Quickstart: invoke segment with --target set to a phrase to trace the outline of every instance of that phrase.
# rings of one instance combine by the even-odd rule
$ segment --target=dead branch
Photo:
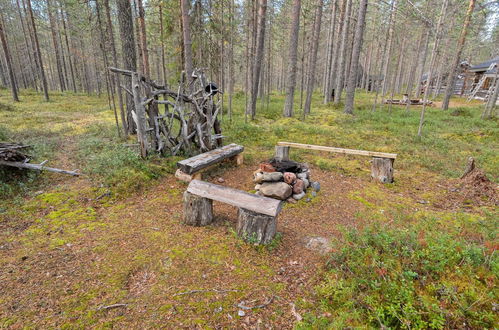
[[[123,307],[125,307],[129,304],[119,303],[118,304],[114,304],[105,306],[101,306],[97,308],[97,312],[98,311],[113,309]]]
[[[274,296],[271,296],[267,301],[260,305],[256,305],[251,307],[247,306],[246,307],[243,303],[245,302],[242,302],[236,305],[238,308],[246,310],[258,309],[263,308],[267,306],[273,302]]]
[[[231,289],[201,289],[199,290],[191,290],[174,294],[173,297],[178,296],[192,294],[197,293],[210,292],[223,293],[232,292],[236,292],[239,290]]]

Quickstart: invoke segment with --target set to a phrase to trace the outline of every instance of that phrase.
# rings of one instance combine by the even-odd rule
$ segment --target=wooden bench
[[[247,241],[260,244],[267,244],[271,242],[276,233],[276,219],[282,207],[282,201],[249,193],[235,189],[198,180],[192,180],[184,194],[184,223],[188,225],[197,226],[204,226],[210,224],[213,220],[213,211],[212,200],[217,201],[238,207],[238,216],[237,231],[238,235]]]
[[[278,142],[275,151],[275,159],[280,161],[285,160],[289,160],[289,148],[291,147],[312,150],[324,151],[338,153],[356,155],[368,156],[372,157],[371,166],[371,176],[383,183],[392,183],[393,181],[394,174],[393,164],[398,154],[379,152],[350,149],[332,147],[286,142]]]
[[[183,181],[189,182],[193,179],[202,180],[202,173],[211,167],[227,159],[235,161],[236,165],[241,165],[243,162],[243,157],[242,152],[244,151],[244,147],[236,144],[229,144],[229,145],[206,152],[184,160],[177,162],[177,170],[174,176]]]

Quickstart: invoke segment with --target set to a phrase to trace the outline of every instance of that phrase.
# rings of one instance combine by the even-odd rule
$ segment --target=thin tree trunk
[[[118,18],[122,48],[122,59],[125,70],[136,71],[136,55],[133,24],[132,9],[129,0],[117,0]],[[127,130],[129,134],[134,134],[136,129],[132,115],[132,111],[134,108],[134,101],[132,96],[126,93],[127,123]],[[132,91],[131,81],[131,77],[125,77],[125,84],[128,90]]]
[[[37,57],[39,66],[41,81],[42,79],[42,86],[44,94],[44,97],[45,101],[49,101],[49,98],[47,80],[45,75],[45,71],[43,67],[43,63],[40,48],[37,34],[36,29],[36,24],[35,24],[33,12],[31,4],[31,0],[27,0],[28,14],[29,12],[30,17],[30,21],[33,34],[36,53],[35,56]]]
[[[397,0],[393,0],[391,7],[391,14],[389,30],[388,39],[388,47],[384,64],[383,71],[383,82],[381,96],[383,102],[385,98],[388,88],[388,74],[392,52],[393,46],[393,41],[394,27],[396,23],[395,20],[395,15],[397,8]]]
[[[297,58],[299,30],[300,22],[301,0],[294,0],[293,5],[292,23],[291,24],[289,44],[288,71],[286,80],[287,88],[286,94],[287,93],[285,102],[283,116],[286,117],[292,117],[293,115],[294,94],[296,86],[297,62]]]
[[[336,36],[335,32],[336,28],[336,18],[337,4],[337,0],[333,0],[331,4],[331,19],[329,33],[329,41],[328,56],[326,60],[326,74],[324,90],[324,104],[328,104],[331,100],[331,96],[333,81],[332,73],[335,69],[334,64],[335,66],[334,60],[337,48],[335,44]]]
[[[314,88],[314,84],[318,49],[320,36],[321,24],[323,5],[323,0],[317,0],[314,24],[314,28],[312,45],[312,49],[309,67],[308,74],[306,90],[306,97],[304,109],[303,113],[303,117],[309,114],[312,100],[312,96]]]
[[[188,82],[192,79],[193,65],[192,48],[192,44],[190,24],[190,19],[188,9],[189,11],[189,0],[180,0],[181,2],[182,23],[183,29],[182,33],[183,33],[184,58],[184,69],[186,74],[186,78]]]
[[[455,86],[457,72],[461,57],[462,51],[463,51],[468,31],[476,1],[474,0],[470,0],[464,23],[458,42],[457,50],[455,54],[452,62],[452,66],[447,80],[447,84],[444,97],[442,104],[442,109],[447,110],[449,106],[449,102],[451,97],[454,92],[454,84]]]
[[[258,20],[258,24],[256,49],[256,53],[254,57],[253,68],[253,72],[251,92],[251,96],[250,111],[251,119],[254,119],[256,112],[256,105],[260,76],[261,70],[264,54],[264,48],[265,32],[266,20],[267,0],[259,0]]]
[[[430,62],[430,65],[428,77],[428,82],[424,93],[423,102],[418,130],[418,136],[421,137],[422,135],[422,131],[424,123],[425,116],[426,104],[428,100],[429,93],[431,86],[431,82],[433,77],[433,73],[435,64],[436,56],[441,36],[441,31],[448,5],[449,0],[444,0],[443,2],[441,11],[437,27],[434,45],[433,46]]]
[[[161,51],[161,60],[162,76],[163,82],[166,86],[167,82],[166,65],[165,52],[164,37],[163,16],[162,7],[162,3],[160,3],[159,6],[159,11],[160,31]]]
[[[14,71],[12,65],[12,61],[7,41],[5,33],[4,26],[3,16],[0,12],[0,39],[4,53],[5,58],[11,87],[12,97],[15,102],[19,102],[18,91],[14,74]]]
[[[349,32],[350,19],[352,4],[352,0],[347,0],[343,24],[342,39],[340,49],[340,54],[338,60],[338,64],[336,72],[336,86],[334,98],[334,103],[339,104],[341,100],[341,96],[343,88],[344,82],[344,74],[346,63],[346,57],[347,47]]]
[[[51,34],[55,57],[57,74],[59,87],[61,92],[65,91],[65,84],[63,72],[60,52],[59,45],[56,34],[56,30],[55,23],[53,15],[53,10],[52,5],[50,0],[46,0],[47,4],[47,9],[49,20],[50,32]]]
[[[357,80],[360,54],[362,47],[366,13],[367,12],[368,0],[361,0],[359,7],[359,11],[355,33],[354,43],[352,55],[352,60],[350,72],[347,85],[346,96],[345,108],[344,112],[348,114],[353,114],[354,101],[355,93],[355,89],[357,84]]]
[[[144,72],[145,75],[150,78],[150,73],[149,54],[147,45],[147,41],[145,21],[144,17],[145,15],[142,0],[137,0],[138,18],[137,16],[138,23],[140,44],[142,52],[142,57]]]

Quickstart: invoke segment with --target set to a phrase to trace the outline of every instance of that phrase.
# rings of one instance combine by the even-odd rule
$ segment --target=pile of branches
[[[139,73],[110,67],[110,71],[119,74],[125,75],[127,80],[131,80],[131,89],[120,86],[133,101],[132,117],[136,128],[137,136],[142,158],[152,151],[164,154],[175,155],[182,152],[187,155],[191,155],[211,150],[221,146],[222,142],[221,126],[218,117],[221,111],[221,104],[220,92],[215,84],[207,81],[203,72],[196,69],[191,76],[186,79],[184,73],[176,91],[169,89],[165,86],[160,85]]]
[[[4,161],[13,162],[25,162],[29,161],[29,156],[22,151],[28,148],[30,146],[21,144],[14,143],[0,142],[0,160]]]
[[[26,154],[24,152],[25,149],[30,148],[30,146],[21,144],[15,143],[0,142],[0,167],[4,166],[12,168],[27,169],[40,171],[43,170],[63,174],[68,174],[73,176],[77,176],[80,174],[76,171],[70,171],[44,166],[48,161],[46,160],[39,164],[33,164],[29,163],[30,157]]]

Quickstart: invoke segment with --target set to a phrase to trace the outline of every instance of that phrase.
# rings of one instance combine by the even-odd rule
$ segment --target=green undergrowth
[[[366,326],[377,328],[473,328],[494,328],[497,324],[496,303],[498,298],[496,285],[499,272],[499,258],[495,252],[498,221],[493,215],[477,216],[464,213],[442,213],[423,212],[410,216],[404,216],[394,223],[374,221],[361,230],[344,228],[342,237],[333,242],[333,251],[328,258],[327,269],[323,281],[316,287],[315,296],[316,302],[301,301],[301,306],[309,311],[298,328],[344,328]]]

